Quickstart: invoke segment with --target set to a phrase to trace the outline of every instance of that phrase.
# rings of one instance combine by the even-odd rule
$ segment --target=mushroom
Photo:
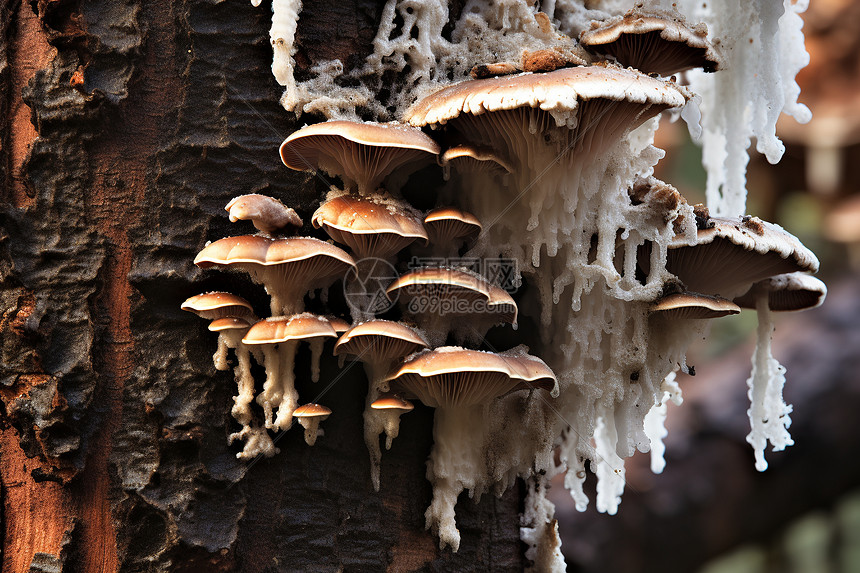
[[[289,226],[300,227],[304,224],[301,219],[293,209],[285,206],[282,202],[274,198],[258,194],[246,194],[234,198],[224,207],[229,213],[229,218],[232,223],[241,220],[251,220],[255,228],[269,236],[276,234],[276,232]]]
[[[254,281],[264,286],[271,297],[271,311],[273,315],[291,315],[303,310],[303,295],[311,290],[327,286],[351,267],[356,267],[352,257],[338,247],[311,237],[295,237],[279,239],[272,239],[256,235],[247,235],[221,239],[207,245],[195,258],[194,263],[204,269],[215,266],[230,269],[242,270],[249,273]]]
[[[439,267],[425,267],[402,275],[387,288],[386,292],[392,300],[398,299],[425,332],[433,346],[443,345],[449,333],[453,333],[457,340],[479,342],[489,328],[495,324],[509,323],[515,326],[517,319],[517,305],[511,296],[504,290],[490,283],[479,275],[463,270]]]
[[[260,346],[263,352],[266,377],[262,392],[258,395],[256,400],[264,409],[265,427],[286,430],[291,426],[293,412],[297,405],[298,394],[295,388],[295,356],[299,342],[305,340],[312,344],[312,379],[317,382],[319,371],[319,362],[322,340],[327,337],[336,337],[336,332],[326,318],[308,313],[303,313],[287,317],[271,317],[256,323],[247,333],[242,341],[245,345]]]
[[[669,246],[666,264],[666,269],[680,279],[689,291],[733,298],[747,291],[753,283],[768,277],[791,272],[817,272],[819,264],[814,254],[795,237],[777,225],[765,222],[755,217],[746,216],[738,218],[709,218],[704,228],[698,230],[695,245],[686,243],[686,238],[675,240]]]
[[[384,429],[386,436],[386,450],[390,449],[394,439],[398,436],[400,416],[414,409],[414,405],[410,402],[401,398],[397,395],[392,393],[387,393],[382,395],[370,405],[373,410],[379,412],[384,420]]]
[[[701,68],[706,72],[715,72],[721,68],[722,60],[707,38],[708,30],[704,23],[690,28],[679,14],[650,12],[634,9],[624,15],[603,21],[592,21],[590,29],[581,32],[579,39],[582,45],[593,52],[610,56],[618,60],[621,64],[635,68],[643,72],[667,76],[694,68]]]
[[[428,212],[424,219],[424,226],[428,233],[431,243],[450,255],[455,256],[459,245],[463,243],[470,244],[479,236],[482,230],[482,226],[476,217],[469,213],[453,207],[439,207]]]
[[[244,333],[240,333],[241,327],[246,329],[259,320],[254,314],[251,304],[242,297],[225,292],[216,291],[193,296],[182,303],[181,309],[194,313],[202,318],[214,321],[209,326],[209,330],[219,332],[218,344],[213,360],[216,370],[228,370],[227,355],[228,349],[240,346],[241,339]],[[218,319],[234,319],[233,321],[222,321]]]
[[[311,220],[315,228],[322,227],[335,241],[349,246],[358,259],[373,257],[387,259],[414,241],[421,240],[426,244],[428,237],[423,225],[420,213],[403,201],[378,195],[369,195],[364,197],[335,193],[330,195],[314,214]]]
[[[662,297],[651,306],[651,313],[657,313],[664,318],[670,320],[711,319],[739,313],[741,308],[732,301],[718,297],[692,293],[679,293]]]
[[[466,489],[479,497],[487,451],[489,404],[497,398],[519,390],[548,390],[554,397],[559,393],[554,373],[542,360],[527,353],[527,348],[521,347],[499,354],[452,347],[443,347],[417,353],[408,358],[398,370],[389,376],[391,389],[400,395],[416,397],[428,406],[435,407],[433,434],[434,443],[428,462],[427,476],[433,485],[433,499],[425,514],[426,526],[439,536],[441,548],[449,544],[455,552],[461,539],[456,526],[454,507],[460,492]]]
[[[433,158],[440,150],[438,144],[420,130],[398,123],[380,123],[340,121],[330,121],[304,127],[290,135],[279,148],[283,164],[294,170],[320,170],[343,179],[347,189],[356,187],[359,193],[363,195],[376,190],[386,176],[397,169],[401,174],[412,171]]]
[[[318,428],[321,422],[327,419],[332,412],[328,407],[313,403],[309,403],[296,408],[293,415],[305,429],[304,438],[307,445],[313,446],[318,436],[324,433]]]
[[[419,333],[404,324],[385,320],[372,320],[356,325],[341,336],[334,349],[334,354],[340,356],[351,355],[362,361],[369,380],[368,391],[364,413],[364,438],[370,455],[371,467],[371,477],[375,490],[379,491],[380,483],[379,465],[381,460],[379,436],[382,432],[386,433],[388,448],[398,432],[399,413],[394,419],[390,413],[382,412],[373,405],[388,388],[387,376],[396,362],[418,350],[427,348],[428,344]]]
[[[806,274],[797,272],[774,276],[755,283],[746,293],[733,300],[740,308],[749,309],[756,309],[758,295],[763,292],[767,293],[768,308],[772,311],[798,311],[814,308],[822,304],[826,296],[827,290],[826,286],[821,280]]]

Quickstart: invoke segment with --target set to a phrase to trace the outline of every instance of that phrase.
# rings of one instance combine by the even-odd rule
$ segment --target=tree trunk
[[[424,464],[431,445],[432,410],[420,406],[403,420],[400,436],[383,456],[381,493],[373,492],[361,425],[367,381],[357,364],[340,371],[332,358],[323,362],[320,384],[308,381],[308,355],[298,357],[299,389],[302,396],[317,396],[335,411],[315,447],[305,446],[300,429],[283,434],[276,457],[249,463],[235,459],[239,445],[227,446],[227,435],[237,429],[229,414],[235,387],[231,373],[214,370],[215,337],[199,319],[178,309],[187,296],[211,290],[230,290],[249,298],[260,311],[268,306],[264,293],[244,277],[198,270],[191,261],[207,241],[243,232],[230,227],[223,206],[235,195],[258,192],[277,197],[308,218],[326,189],[311,175],[286,170],[276,152],[283,138],[301,124],[278,105],[281,90],[270,73],[269,10],[246,1],[166,0],[13,0],[0,6],[0,172],[4,181],[0,233],[0,364],[3,573],[30,571],[520,571],[523,566],[518,527],[520,490],[458,503],[458,522],[463,538],[458,554],[437,550],[435,538],[424,530],[424,511],[431,497]],[[383,2],[370,0],[305,2],[296,58],[300,70],[321,57],[362,57],[369,49]]]

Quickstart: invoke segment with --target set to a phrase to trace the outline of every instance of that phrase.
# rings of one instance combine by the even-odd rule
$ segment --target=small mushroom
[[[720,296],[731,299],[747,291],[753,283],[772,276],[793,272],[816,272],[819,264],[814,254],[795,237],[780,227],[754,217],[726,218],[711,217],[708,221],[708,227],[698,229],[696,245],[685,244],[685,239],[675,240],[669,246],[666,264],[666,269],[678,277],[691,292]]]
[[[293,415],[305,429],[304,438],[307,445],[312,446],[315,444],[317,437],[323,433],[319,426],[321,422],[327,419],[332,412],[328,407],[313,403],[309,403],[296,408]]]
[[[254,314],[251,304],[245,298],[229,293],[216,291],[193,296],[182,302],[181,309],[187,311],[195,313],[202,318],[212,320],[227,317],[247,318],[250,322],[256,322],[257,318]]]
[[[389,298],[398,300],[426,333],[432,345],[437,346],[444,343],[449,333],[453,333],[457,340],[479,342],[489,328],[495,324],[506,323],[517,325],[517,305],[511,296],[504,290],[490,283],[479,275],[458,269],[435,267],[426,267],[404,274],[385,290]]]
[[[254,281],[264,285],[271,298],[271,314],[276,315],[290,315],[303,311],[303,296],[310,290],[327,286],[337,278],[343,276],[347,269],[355,266],[353,259],[340,248],[312,237],[297,237],[272,239],[256,235],[247,235],[221,239],[207,245],[195,258],[194,263],[204,269],[212,267],[241,270],[249,273]]]
[[[451,207],[440,207],[430,211],[424,218],[424,226],[427,230],[431,243],[456,254],[457,246],[464,242],[468,244],[474,241],[482,231],[482,226],[475,216],[467,212]]]
[[[382,395],[370,405],[373,410],[378,411],[384,419],[384,429],[386,436],[386,449],[390,450],[393,440],[399,435],[399,423],[401,415],[414,410],[414,405],[410,402],[401,398],[395,394],[389,393]]]
[[[814,308],[822,304],[826,296],[827,290],[826,286],[821,280],[804,273],[788,273],[767,278],[754,284],[746,293],[733,300],[740,308],[749,309],[756,309],[758,296],[762,293],[767,293],[769,311],[800,311]]]
[[[280,152],[283,163],[289,168],[297,170],[320,170],[343,179],[347,189],[355,187],[361,195],[375,191],[386,177],[397,169],[400,174],[411,171],[434,158],[440,151],[438,144],[420,130],[400,123],[380,123],[340,121],[330,121],[308,126],[293,133],[281,145]]]
[[[300,227],[304,224],[301,219],[293,209],[285,206],[282,202],[274,198],[258,194],[246,194],[234,198],[224,207],[229,213],[229,218],[232,223],[241,220],[251,220],[255,228],[270,236],[289,226]]]
[[[263,407],[265,416],[265,427],[283,430],[288,430],[292,422],[292,416],[298,400],[298,394],[295,388],[295,356],[299,342],[303,340],[312,343],[312,379],[318,379],[321,348],[314,349],[314,341],[318,345],[327,337],[336,337],[336,332],[325,318],[308,312],[287,317],[272,317],[258,322],[248,331],[243,340],[243,344],[261,347],[263,352],[266,377],[262,392],[255,399]]]
[[[666,296],[659,299],[651,306],[651,313],[658,313],[664,318],[671,320],[712,319],[739,313],[741,308],[732,301],[718,297],[692,293],[679,293]]]
[[[418,350],[428,348],[428,343],[420,334],[405,324],[384,320],[371,320],[355,326],[342,335],[335,346],[334,354],[339,356],[352,355],[363,362],[369,382],[364,414],[364,436],[371,462],[371,477],[374,487],[378,492],[380,484],[379,468],[381,460],[381,453],[379,445],[379,434],[386,432],[388,447],[397,434],[399,417],[392,419],[390,413],[381,412],[373,406],[388,388],[387,376],[396,362]]]
[[[392,198],[375,195],[362,197],[345,194],[337,194],[328,198],[313,215],[312,222],[315,228],[322,227],[334,240],[350,247],[358,259],[373,257],[386,259],[398,252],[414,241],[419,240],[426,244],[428,237],[422,223],[422,215],[406,203]]]
[[[634,8],[622,17],[616,17],[602,22],[593,21],[590,29],[580,33],[580,43],[592,52],[611,56],[624,65],[633,67],[647,73],[654,73],[666,76],[694,68],[701,68],[706,72],[715,72],[722,67],[722,59],[707,38],[708,30],[703,23],[691,28],[686,25],[680,15],[672,15],[655,12],[651,13]]]

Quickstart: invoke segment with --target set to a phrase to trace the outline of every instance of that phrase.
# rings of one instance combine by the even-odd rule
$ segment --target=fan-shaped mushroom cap
[[[447,244],[458,241],[470,242],[477,238],[483,228],[477,218],[470,213],[451,207],[440,207],[430,211],[424,218],[424,225],[431,239],[431,243],[438,244]]]
[[[708,29],[703,23],[691,28],[684,23],[682,18],[656,13],[647,13],[637,10],[631,10],[627,14],[601,22],[592,22],[591,28],[580,33],[580,42],[593,52],[611,55],[624,65],[633,67],[646,73],[655,73],[666,76],[693,68],[702,68],[707,72],[717,71],[722,66],[721,58],[707,39]]]
[[[396,123],[365,123],[345,121],[330,121],[308,126],[295,132],[284,141],[280,148],[281,159],[287,167],[297,170],[322,170],[332,175],[342,176],[347,184],[356,182],[360,193],[375,190],[386,176],[396,169],[415,167],[414,163],[430,159],[440,151],[438,144],[422,132],[407,125]]]
[[[396,294],[400,297],[409,300],[420,297],[427,302],[430,308],[419,310],[416,314],[423,312],[435,312],[454,315],[473,314],[497,315],[500,322],[516,323],[518,310],[515,301],[506,291],[490,283],[478,275],[455,269],[439,267],[428,267],[419,269],[403,275],[385,290],[389,296]]]
[[[294,209],[285,206],[282,202],[274,198],[258,194],[246,194],[234,198],[224,207],[229,213],[229,218],[232,223],[241,220],[251,220],[255,228],[265,233],[273,233],[288,226],[300,227],[304,224]]]
[[[751,284],[768,277],[791,272],[816,272],[819,264],[814,254],[795,237],[777,225],[765,222],[755,217],[725,218],[712,218],[708,219],[710,227],[697,230],[697,244],[692,246],[676,241],[669,245],[666,268],[683,282],[689,291],[732,298],[748,290]]]
[[[483,171],[492,171],[496,170],[508,173],[512,172],[513,168],[505,159],[488,147],[476,146],[469,144],[461,144],[451,147],[443,153],[440,162],[442,166],[452,165],[459,169]]]
[[[195,258],[194,263],[203,269],[215,266],[243,270],[249,273],[256,282],[263,284],[272,298],[272,313],[276,315],[293,313],[301,309],[302,297],[309,290],[326,286],[345,273],[348,268],[356,266],[353,259],[342,249],[318,239],[309,237],[294,237],[282,239],[271,239],[256,235],[246,235],[221,239],[207,245]]]
[[[378,319],[365,322],[357,325],[350,329],[341,336],[334,348],[334,355],[347,354],[357,356],[365,362],[386,359],[402,358],[418,350],[429,347],[428,343],[413,329],[401,323]]]
[[[740,313],[740,307],[733,302],[726,299],[694,293],[680,293],[666,296],[659,299],[651,306],[651,312],[658,312],[664,317],[672,320],[679,319],[708,319],[717,318],[732,314]]]
[[[181,306],[182,310],[193,312],[202,318],[211,320],[225,317],[256,318],[250,303],[242,297],[229,293],[216,291],[193,296],[184,301]]]
[[[371,404],[371,408],[378,410],[397,410],[405,412],[410,411],[414,409],[414,405],[410,402],[392,393],[381,394],[381,396]]]
[[[771,311],[798,311],[814,308],[822,304],[826,296],[827,290],[826,286],[821,280],[804,273],[788,273],[767,278],[754,284],[746,293],[734,300],[741,308],[756,309],[756,295],[763,291],[768,293],[768,306]]]
[[[515,141],[525,133],[534,138],[535,129],[543,129],[527,116],[519,117],[514,121],[509,117],[494,118],[495,112],[537,108],[551,115],[556,126],[570,126],[569,142],[562,142],[562,146],[569,156],[587,151],[592,154],[601,152],[624,134],[665,109],[685,105],[688,95],[684,88],[632,70],[608,66],[596,65],[561,69],[547,73],[526,74],[466,81],[438,91],[420,101],[407,111],[406,118],[410,124],[419,127],[452,123],[468,140],[487,142],[506,155],[506,161],[526,163],[527,158],[520,158]]]
[[[411,356],[389,380],[392,389],[397,393],[414,396],[430,407],[449,407],[481,404],[514,391],[535,388],[556,392],[556,378],[552,371],[542,360],[517,349],[499,354],[453,347],[441,347],[434,350],[428,350]]]
[[[249,329],[242,341],[246,345],[276,344],[292,340],[301,340],[322,337],[336,337],[337,333],[326,318],[309,313],[304,313],[286,317],[271,317],[256,323]]]
[[[231,330],[238,330],[249,329],[253,324],[244,318],[230,317],[223,317],[212,321],[208,326],[208,330],[215,332],[219,332]]]
[[[371,256],[385,258],[398,252],[414,241],[420,239],[426,244],[428,237],[422,223],[421,214],[405,203],[396,199],[379,196],[361,197],[343,194],[331,198],[321,205],[311,218],[315,228],[322,228],[336,241],[350,247],[360,259]]]

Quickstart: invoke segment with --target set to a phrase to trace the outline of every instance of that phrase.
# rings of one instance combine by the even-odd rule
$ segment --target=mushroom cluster
[[[442,2],[389,1],[365,66],[347,73],[339,61],[319,63],[306,81],[293,79],[291,52],[299,10],[296,2],[275,3],[272,33],[278,82],[288,87],[282,102],[291,112],[322,112],[329,120],[295,131],[279,149],[284,164],[293,169],[318,171],[337,179],[310,221],[353,255],[316,238],[278,238],[279,229],[298,218],[271,202],[258,208],[231,202],[231,219],[251,218],[261,235],[218,240],[198,255],[197,264],[245,270],[272,295],[271,321],[304,321],[302,294],[341,275],[348,293],[365,288],[371,276],[384,283],[374,305],[348,297],[353,324],[338,340],[334,353],[363,361],[369,381],[364,418],[373,485],[379,489],[380,434],[389,448],[412,398],[434,408],[434,446],[427,466],[434,496],[425,518],[444,546],[459,547],[453,507],[460,492],[502,491],[519,478],[530,480],[521,531],[537,570],[562,567],[552,505],[544,498],[548,480],[561,472],[580,511],[589,503],[583,489],[587,466],[598,476],[596,506],[601,511],[615,514],[624,486],[624,459],[639,451],[652,453],[652,467],[659,472],[667,402],[682,400],[675,372],[695,373],[685,360],[688,343],[706,334],[709,320],[755,307],[761,324],[750,383],[750,440],[761,470],[768,441],[776,450],[788,445],[789,406],[782,401],[783,370],[770,353],[771,312],[820,305],[827,289],[810,275],[818,269],[816,256],[782,228],[743,214],[745,158],[750,133],[756,134],[769,159],[778,158],[778,142],[770,131],[780,110],[802,116],[794,91],[791,53],[780,61],[774,41],[797,41],[797,7],[785,0],[784,13],[775,8],[739,22],[733,9],[711,19],[720,35],[704,24],[690,25],[677,10],[710,12],[711,7],[683,0],[666,10],[640,4],[625,14],[622,1],[603,3],[605,12],[590,9],[576,0],[467,2],[445,38],[449,12]],[[269,340],[246,349],[226,327],[219,348],[235,348],[243,433],[262,443],[261,428],[285,429],[296,411],[290,355],[300,337]],[[652,176],[664,153],[652,145],[659,116],[679,112],[695,132],[701,98],[674,76],[700,87],[702,71],[723,87],[723,101],[704,100],[705,156],[710,166],[727,163],[720,177],[708,182],[708,195],[718,217],[688,203],[676,189]],[[436,193],[436,209],[421,214],[399,191],[410,173],[436,160],[446,181]],[[472,259],[511,261],[515,293],[451,261],[462,253]],[[257,400],[264,409],[264,425],[247,422],[248,384],[244,369],[251,355],[266,362],[267,380]],[[516,337],[529,344],[498,352],[484,337],[493,325],[521,323]],[[309,282],[294,281],[299,242],[317,245],[321,257]],[[409,251],[443,259],[443,264],[402,267]],[[763,38],[768,57],[754,63],[743,38]],[[752,112],[752,128],[729,138],[728,121]],[[230,315],[232,327],[257,328],[250,318]],[[313,439],[317,422],[302,419]],[[278,223],[256,223],[279,211]],[[326,70],[344,80],[336,90]],[[713,149],[714,140],[726,144],[725,153]],[[379,268],[397,269],[380,279]],[[731,113],[712,113],[722,103]]]

